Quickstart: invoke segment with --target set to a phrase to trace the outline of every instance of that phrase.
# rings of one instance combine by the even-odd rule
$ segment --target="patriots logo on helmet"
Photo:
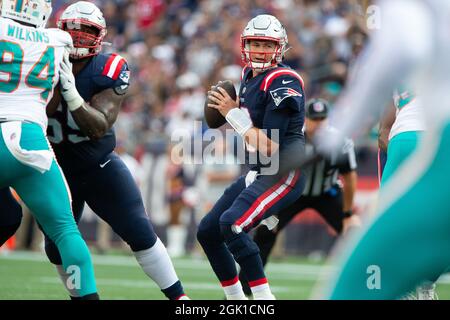
[[[277,107],[280,105],[283,100],[289,97],[296,97],[294,96],[302,97],[302,94],[291,88],[286,87],[282,87],[275,90],[271,91],[270,92],[270,93]]]

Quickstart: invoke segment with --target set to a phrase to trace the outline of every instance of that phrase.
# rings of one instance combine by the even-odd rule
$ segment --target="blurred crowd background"
[[[345,82],[348,68],[366,40],[364,1],[348,0],[203,0],[105,0],[94,2],[102,9],[108,25],[108,32],[105,41],[111,44],[104,46],[104,51],[116,51],[127,59],[132,73],[132,89],[128,98],[125,102],[116,129],[128,152],[136,153],[148,151],[154,140],[168,138],[173,130],[182,126],[191,126],[193,119],[201,120],[203,115],[203,104],[207,88],[221,79],[231,79],[238,85],[241,71],[240,35],[248,20],[259,14],[266,13],[275,15],[287,28],[290,48],[284,62],[299,72],[304,79],[308,98],[320,96],[333,102],[339,94]],[[68,4],[76,1],[53,0],[54,11],[52,24]]]
[[[206,128],[203,118],[203,106],[207,89],[219,80],[231,79],[238,87],[241,73],[240,35],[247,22],[254,16],[264,13],[275,15],[286,27],[291,49],[287,52],[284,63],[297,70],[304,79],[307,98],[319,97],[334,102],[344,87],[349,68],[367,40],[366,9],[369,1],[361,0],[151,0],[104,0],[94,2],[103,10],[108,30],[104,52],[117,52],[127,59],[131,72],[131,87],[115,127],[118,140],[117,151],[129,165],[139,183],[148,212],[160,236],[173,256],[183,255],[186,249],[196,253],[194,237],[195,224],[221,194],[224,188],[243,170],[234,160],[234,152],[223,142],[223,152],[228,160],[221,164],[197,166],[186,163],[182,165],[174,163],[169,155],[172,147],[171,138],[176,130],[183,129],[190,138],[201,137]],[[287,229],[287,241],[282,249],[296,253],[327,252],[334,240],[334,236],[317,218],[304,215],[302,223]],[[376,135],[369,135],[356,141],[359,164],[359,174],[365,186],[372,186],[376,175],[375,155]],[[97,243],[99,250],[107,250],[115,238],[106,227],[87,212],[81,226]],[[49,26],[54,26],[57,18],[67,6],[75,1],[53,0],[53,16]],[[367,196],[362,186],[359,200]],[[297,238],[300,233],[304,235],[303,240]],[[193,125],[196,119],[201,125]]]

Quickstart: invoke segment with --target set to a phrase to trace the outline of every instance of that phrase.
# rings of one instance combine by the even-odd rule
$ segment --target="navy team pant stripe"
[[[241,218],[236,221],[236,225],[242,228],[249,226],[255,221],[263,216],[265,212],[269,209],[276,203],[284,197],[292,188],[296,183],[300,175],[300,171],[296,170],[290,172],[287,178],[283,178],[282,180],[256,199],[252,206],[247,210]]]

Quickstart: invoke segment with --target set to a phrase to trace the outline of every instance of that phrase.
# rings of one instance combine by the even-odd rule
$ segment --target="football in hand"
[[[204,105],[204,114],[206,122],[209,128],[218,128],[226,123],[226,119],[216,108],[208,107],[208,103],[215,104],[207,98]],[[229,95],[231,99],[236,100],[236,91],[233,82],[229,80],[220,81],[210,90],[217,92],[221,92],[217,89],[220,87],[224,89]]]

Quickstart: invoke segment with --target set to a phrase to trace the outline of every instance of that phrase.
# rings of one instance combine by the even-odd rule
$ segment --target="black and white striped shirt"
[[[319,196],[328,191],[338,183],[338,178],[339,174],[344,174],[356,170],[357,167],[356,158],[353,141],[350,139],[346,139],[343,147],[339,153],[334,154],[327,158],[323,159],[311,166],[305,168],[306,179],[306,183],[303,196]],[[315,146],[309,141],[307,136],[305,150],[306,156],[315,153]],[[336,131],[337,130],[331,127],[328,130]]]

